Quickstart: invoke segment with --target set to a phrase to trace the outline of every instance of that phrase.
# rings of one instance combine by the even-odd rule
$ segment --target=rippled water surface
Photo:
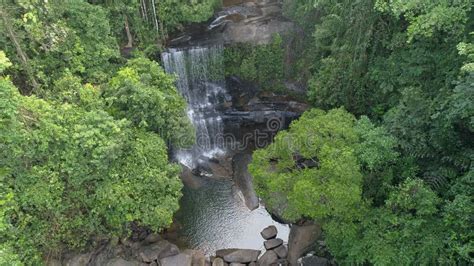
[[[181,201],[181,208],[176,217],[177,221],[182,227],[179,233],[180,240],[186,243],[189,248],[202,250],[208,255],[214,254],[215,250],[225,248],[240,248],[263,249],[263,239],[260,235],[261,230],[270,225],[275,225],[278,230],[278,237],[287,242],[289,231],[289,226],[276,223],[262,206],[251,212],[245,205],[240,192],[231,181],[202,180],[200,188],[194,189],[185,186],[183,191],[184,195]]]

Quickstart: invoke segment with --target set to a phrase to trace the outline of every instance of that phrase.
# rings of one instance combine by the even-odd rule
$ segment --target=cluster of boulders
[[[52,266],[66,265],[69,266],[132,266],[175,266],[179,265],[186,266],[205,266],[210,265],[210,262],[202,252],[197,250],[189,250],[180,251],[178,247],[170,242],[164,239],[159,234],[151,234],[141,241],[132,241],[124,239],[115,244],[110,243],[101,247],[94,251],[87,253],[72,255],[62,261],[54,260],[47,261],[47,265]]]
[[[261,233],[262,236],[265,240],[264,245],[266,252],[262,255],[258,261],[260,265],[286,265],[288,264],[286,260],[288,253],[287,247],[283,245],[283,240],[279,238],[276,238],[278,232],[275,226],[269,226],[264,229]]]
[[[334,265],[328,259],[312,255],[302,256],[301,248],[297,245],[307,243],[303,237],[299,237],[294,235],[290,236],[289,243],[297,248],[298,250],[293,249],[289,252],[283,240],[277,237],[278,232],[276,227],[272,225],[267,227],[261,231],[261,235],[265,241],[263,244],[265,251],[262,255],[262,250],[248,249],[239,249],[233,248],[217,250],[215,256],[208,257],[202,251],[186,249],[181,251],[176,245],[164,239],[160,235],[152,233],[138,240],[123,239],[119,240],[112,240],[107,243],[88,253],[76,254],[72,254],[60,260],[50,259],[46,261],[46,265],[51,266],[59,266],[63,265],[72,266],[151,266],[251,266],[271,266],[275,265],[282,266],[296,265],[313,266],[325,266]],[[300,236],[305,236],[309,239],[310,232],[303,230],[298,230]]]
[[[245,265],[252,266],[289,265],[286,259],[288,252],[287,247],[283,245],[283,239],[277,238],[277,229],[274,225],[267,227],[261,232],[261,236],[265,239],[264,246],[266,250],[264,254],[260,256],[261,252],[260,250],[246,249],[222,249],[216,251],[216,256],[211,258],[212,266],[241,266]]]

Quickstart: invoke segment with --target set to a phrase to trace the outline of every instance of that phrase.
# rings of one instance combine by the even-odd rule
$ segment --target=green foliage
[[[439,219],[437,219],[437,206],[440,200],[433,191],[423,184],[422,180],[417,180],[407,179],[404,183],[392,191],[383,208],[371,210],[362,222],[362,237],[360,242],[351,244],[357,249],[363,250],[363,253],[356,253],[359,257],[355,260],[359,262],[367,261],[375,265],[386,265],[399,264],[403,265],[418,264],[429,264],[436,263],[438,258],[443,258],[442,250],[443,246],[443,233]],[[334,250],[337,250],[337,244],[329,239],[329,245],[335,246]]]
[[[472,191],[468,188],[472,178],[474,96],[473,92],[472,1],[328,1],[324,0],[304,1],[285,1],[287,14],[296,20],[307,33],[300,43],[303,48],[297,65],[303,77],[309,73],[309,96],[316,107],[327,109],[342,106],[355,115],[362,115],[355,126],[358,135],[364,140],[355,150],[363,177],[362,198],[367,203],[355,219],[329,219],[324,227],[330,250],[340,263],[365,263],[389,265],[472,263],[472,207]],[[363,115],[384,125],[376,130]]]
[[[472,7],[472,1],[467,0],[455,1],[431,1],[421,2],[417,0],[403,1],[399,0],[393,1],[381,0],[377,0],[375,5],[377,9],[383,12],[387,12],[397,17],[402,16],[408,21],[409,25],[407,29],[408,36],[410,41],[416,36],[430,38],[441,33],[447,35],[447,37],[457,36],[463,34],[465,25],[469,17],[469,12]]]
[[[363,207],[362,192],[363,174],[369,174],[378,175],[374,170],[387,164],[397,156],[393,150],[394,146],[394,139],[388,135],[383,129],[374,127],[366,117],[357,121],[354,117],[342,109],[336,109],[326,112],[316,109],[307,112],[297,121],[293,123],[288,131],[278,133],[274,142],[266,148],[255,152],[253,161],[249,168],[254,177],[257,191],[264,200],[269,208],[281,211],[284,217],[294,221],[306,217],[321,221],[336,219],[349,220],[359,215],[358,209]],[[314,166],[310,167],[301,161],[307,161]]]
[[[245,80],[257,83],[262,89],[270,91],[282,92],[284,89],[283,83],[284,79],[284,49],[282,45],[283,39],[278,35],[276,35],[270,44],[253,46],[253,45],[242,44],[226,47],[224,53],[225,75],[228,76],[235,75],[240,77]]]
[[[132,45],[138,48],[151,58],[156,55],[166,44],[169,34],[182,29],[185,24],[205,21],[212,17],[214,10],[220,6],[221,0],[206,0],[196,1],[174,0],[129,0],[121,1],[95,0],[90,2],[101,5],[109,11],[109,20],[115,35],[120,42],[128,45],[128,40],[124,30],[125,28],[125,21],[127,21],[132,38]]]
[[[86,109],[69,103],[61,104],[52,104],[34,97],[21,96],[10,82],[2,77],[0,87],[2,114],[0,122],[2,130],[0,136],[2,147],[0,155],[0,169],[6,169],[7,173],[4,184],[13,190],[14,200],[20,207],[8,212],[13,226],[18,233],[15,237],[14,246],[23,260],[34,256],[35,249],[44,254],[59,254],[65,250],[85,248],[92,239],[127,234],[127,222],[133,221],[148,226],[157,231],[170,224],[173,213],[177,210],[182,186],[178,177],[179,169],[176,165],[169,164],[165,143],[157,134],[130,128],[130,123],[126,120],[117,120],[101,109]]]
[[[186,115],[185,110],[186,105],[184,100],[177,91],[174,85],[174,80],[155,62],[142,58],[138,58],[129,61],[126,66],[119,70],[115,76],[113,77],[104,91],[104,96],[109,107],[111,115],[119,119],[126,118],[136,126],[157,133],[166,141],[178,147],[185,147],[191,145],[194,141],[194,133],[192,125]]]
[[[6,69],[12,65],[10,61],[6,56],[4,52],[0,50],[0,74]]]
[[[16,35],[26,55],[30,58],[29,63],[32,67],[35,77],[44,85],[49,85],[67,72],[77,76],[86,81],[95,83],[104,81],[109,73],[114,70],[114,63],[118,58],[118,48],[116,40],[112,37],[106,10],[100,7],[89,4],[83,1],[73,1],[66,3],[38,1],[30,4],[9,7],[5,5],[5,12],[11,10],[16,12],[10,14]],[[8,50],[13,52],[12,42],[6,39],[3,41]],[[15,80],[20,78],[14,75]]]
[[[474,249],[474,220],[474,210],[472,207],[474,203],[474,170],[471,168],[468,173],[458,179],[455,184],[451,187],[447,201],[444,207],[443,218],[443,222],[446,227],[449,241],[448,242],[450,253],[448,253],[448,258],[452,260],[459,260],[462,258],[463,260],[473,262],[472,253]]]

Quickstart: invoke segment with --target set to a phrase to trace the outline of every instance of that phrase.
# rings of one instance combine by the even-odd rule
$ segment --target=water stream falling
[[[170,49],[162,54],[162,59],[166,72],[177,75],[177,88],[186,100],[188,104],[188,115],[194,125],[196,132],[196,145],[190,149],[177,151],[176,156],[177,160],[184,165],[192,169],[195,165],[197,159],[201,156],[212,157],[218,154],[224,153],[223,132],[223,124],[221,116],[218,110],[225,102],[230,100],[225,87],[223,59],[223,45],[215,45],[207,47],[194,47],[183,49]]]
[[[262,205],[256,210],[250,211],[242,198],[242,193],[235,185],[233,181],[196,177],[199,181],[197,187],[185,186],[180,204],[180,209],[175,217],[175,222],[180,226],[177,242],[183,244],[185,248],[199,249],[207,255],[213,255],[216,250],[224,248],[242,248],[263,249],[263,240],[258,232],[267,226],[273,224],[278,228],[280,238],[287,242],[290,227],[275,222]],[[202,156],[210,158],[221,154],[225,154],[226,150],[224,143],[224,125],[221,114],[226,105],[231,99],[225,88],[223,57],[223,46],[219,45],[205,47],[191,47],[183,49],[169,49],[161,55],[166,72],[177,75],[176,86],[188,103],[188,115],[195,127],[197,136],[197,143],[191,149],[176,151],[175,156],[178,161],[191,169],[195,168]]]

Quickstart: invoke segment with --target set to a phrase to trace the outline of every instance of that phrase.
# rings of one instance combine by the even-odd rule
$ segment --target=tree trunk
[[[12,28],[12,24],[13,24],[9,19],[8,14],[4,11],[0,9],[0,17],[2,18],[4,26],[6,30],[7,35],[14,45],[17,53],[17,56],[22,65],[24,70],[25,70],[32,87],[34,87],[27,93],[31,93],[39,87],[39,83],[35,79],[33,71],[30,66],[28,57],[21,47],[21,46]]]
[[[125,29],[127,37],[128,42],[127,43],[125,47],[128,48],[132,48],[133,46],[133,37],[132,37],[129,27],[128,18],[125,14]]]

